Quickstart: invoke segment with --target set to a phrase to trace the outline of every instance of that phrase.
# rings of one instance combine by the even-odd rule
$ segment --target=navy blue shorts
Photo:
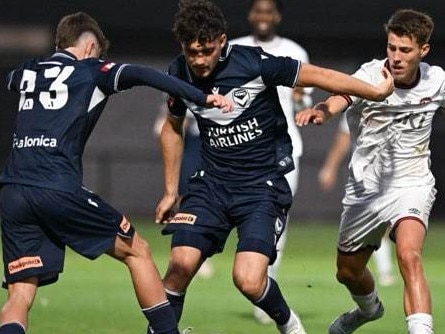
[[[223,251],[225,243],[232,229],[237,228],[238,237],[237,252],[250,251],[261,253],[269,257],[272,264],[276,257],[276,245],[284,230],[287,219],[287,214],[292,202],[292,194],[285,177],[257,184],[242,186],[230,186],[219,183],[207,176],[203,171],[199,171],[190,181],[189,191],[182,200],[179,211],[163,230],[162,234],[173,234],[172,241],[172,247],[181,246],[190,246],[201,250],[203,259]]]
[[[0,194],[0,211],[2,220],[1,227],[5,285],[31,277],[38,277],[40,286],[55,282],[58,278],[59,273],[63,272],[65,245],[87,258],[94,259],[112,248],[117,235],[130,239],[134,234],[134,229],[120,213],[103,201],[100,197],[84,188],[80,188],[74,193],[69,193],[48,189],[12,184],[3,185]]]

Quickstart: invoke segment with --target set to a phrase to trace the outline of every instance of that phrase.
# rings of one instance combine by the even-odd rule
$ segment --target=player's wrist
[[[332,116],[332,115],[329,110],[327,105],[324,103],[323,102],[316,104],[314,107],[314,109],[320,112],[320,115],[322,115],[325,121],[329,120]]]

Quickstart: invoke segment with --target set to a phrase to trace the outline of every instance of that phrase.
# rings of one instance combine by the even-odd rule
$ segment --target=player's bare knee
[[[362,275],[362,273],[358,273],[353,271],[348,268],[338,268],[336,275],[337,280],[342,284],[347,285],[347,286],[353,284],[359,280]]]
[[[422,265],[421,260],[421,256],[420,252],[409,250],[411,251],[406,251],[398,253],[398,260],[401,271],[407,273],[414,273],[420,269],[421,271]]]
[[[198,269],[199,265],[199,256],[197,259],[193,256],[188,256],[186,252],[177,251],[174,250],[170,259],[167,271],[166,277],[180,277],[184,280],[190,280],[194,275]]]
[[[233,281],[238,290],[245,295],[254,299],[260,296],[263,292],[265,284],[259,279],[258,279],[252,275],[233,275]]]

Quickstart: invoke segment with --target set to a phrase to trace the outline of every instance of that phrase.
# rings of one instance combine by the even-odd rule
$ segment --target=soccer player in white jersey
[[[251,0],[249,4],[248,20],[252,28],[252,34],[231,40],[230,43],[251,46],[259,46],[265,51],[276,56],[288,56],[306,63],[309,62],[308,54],[305,49],[295,42],[287,38],[282,37],[276,34],[277,29],[282,19],[282,1],[278,0]],[[287,120],[288,126],[288,132],[292,141],[295,169],[285,175],[294,196],[298,188],[299,159],[302,154],[302,140],[298,129],[295,124],[294,119],[295,113],[306,107],[311,106],[312,102],[311,93],[313,89],[297,87],[292,88],[281,86],[277,88],[281,105]],[[277,245],[277,258],[273,265],[269,266],[267,275],[276,278],[286,240],[287,232],[286,228]],[[254,306],[254,316],[261,323],[266,324],[272,321],[260,308]]]
[[[338,128],[334,141],[327,154],[324,162],[318,174],[318,180],[320,187],[323,191],[328,192],[332,190],[336,183],[338,173],[341,166],[342,162],[351,150],[350,130],[347,121],[346,112],[342,114],[342,115],[339,121]],[[380,247],[373,255],[378,281],[381,286],[392,286],[395,282],[395,277],[393,273],[393,264],[391,246],[391,242],[389,239],[387,234],[385,234],[384,238],[382,238]]]
[[[349,107],[347,115],[352,137],[356,146],[349,165],[349,178],[343,203],[344,207],[339,230],[337,261],[337,280],[346,286],[357,305],[355,309],[338,317],[330,326],[329,333],[334,334],[352,333],[365,323],[383,317],[384,308],[378,297],[373,278],[366,265],[373,251],[379,247],[381,238],[389,226],[390,235],[396,246],[396,253],[400,270],[404,283],[404,309],[409,334],[433,334],[430,291],[424,272],[422,262],[422,250],[428,227],[429,214],[435,198],[434,178],[431,172],[429,142],[433,117],[436,110],[445,106],[445,71],[441,68],[421,61],[430,51],[429,40],[435,25],[429,15],[410,9],[403,9],[395,12],[384,27],[387,33],[387,59],[375,60],[365,64],[354,75],[372,84],[381,77],[379,70],[383,64],[391,71],[395,81],[396,89],[385,101],[377,103],[351,97],[332,96],[312,109],[304,110],[295,117],[299,127],[311,123],[320,124]]]

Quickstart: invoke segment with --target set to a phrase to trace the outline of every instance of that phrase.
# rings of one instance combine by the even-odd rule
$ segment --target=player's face
[[[429,44],[419,45],[415,39],[408,36],[399,36],[391,32],[388,34],[387,53],[391,74],[393,75],[395,83],[398,83],[406,85],[412,84],[416,79],[420,61],[426,56],[430,48]]]
[[[224,34],[218,38],[213,41],[207,42],[202,44],[197,41],[187,44],[182,45],[183,52],[187,63],[195,76],[202,78],[208,77],[213,71],[217,65],[223,48],[228,37]]]
[[[268,0],[257,0],[253,5],[250,11],[249,10],[248,20],[251,25],[253,29],[253,35],[260,40],[268,40],[272,38],[275,34],[276,27],[281,21],[281,16],[278,10],[274,1]]]

